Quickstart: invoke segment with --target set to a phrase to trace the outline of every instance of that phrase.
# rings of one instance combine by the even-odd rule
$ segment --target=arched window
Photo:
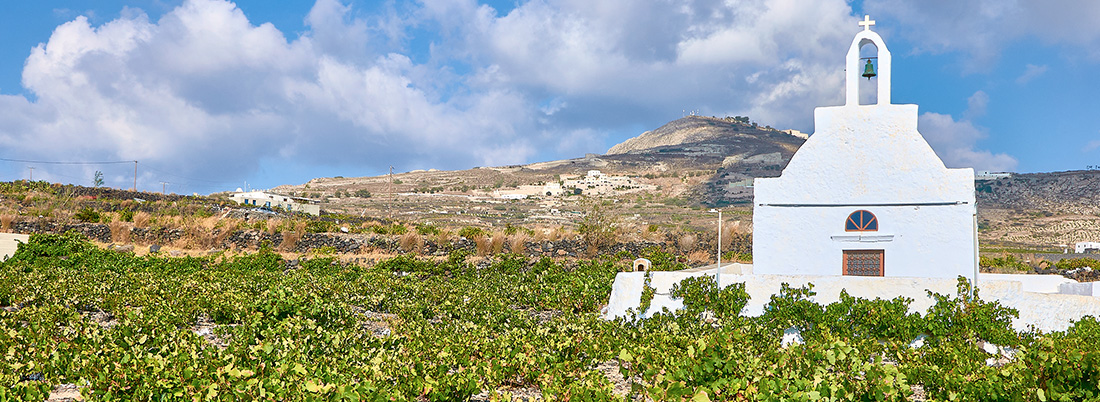
[[[845,231],[878,231],[878,221],[874,214],[865,210],[858,210],[849,215],[845,223]]]

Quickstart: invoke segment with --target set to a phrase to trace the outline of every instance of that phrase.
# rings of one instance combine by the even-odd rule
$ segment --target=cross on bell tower
[[[875,25],[875,21],[874,20],[870,20],[869,15],[865,15],[865,17],[863,21],[858,22],[858,25],[864,27],[864,31],[869,31],[871,26]]]
[[[858,25],[865,28],[856,34],[850,47],[845,61],[846,89],[846,105],[859,105],[859,80],[863,77],[878,77],[877,88],[877,97],[876,104],[887,105],[891,104],[891,86],[890,88],[892,58],[884,42],[877,32],[870,29],[875,25],[875,21],[870,19],[869,15],[865,15],[863,20],[859,21]],[[876,48],[875,65],[878,74],[867,68],[863,61],[871,62],[870,58],[860,58],[860,48],[865,45],[872,45]]]

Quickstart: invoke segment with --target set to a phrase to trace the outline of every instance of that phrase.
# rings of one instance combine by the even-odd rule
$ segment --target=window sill
[[[887,242],[893,241],[894,235],[836,235],[830,237],[833,241],[842,242],[874,243]]]

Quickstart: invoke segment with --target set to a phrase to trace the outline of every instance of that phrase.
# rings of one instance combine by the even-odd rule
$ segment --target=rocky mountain
[[[750,203],[752,195],[751,185],[753,177],[777,177],[798,148],[804,143],[804,139],[778,130],[749,123],[747,118],[719,118],[700,116],[689,116],[668,123],[661,127],[625,141],[611,148],[603,158],[641,166],[663,166],[670,170],[688,170],[712,172],[702,181],[693,185],[685,194],[696,203],[711,207]]]
[[[728,118],[722,119],[694,115],[672,121],[652,131],[647,131],[636,137],[631,138],[610,148],[606,155],[614,155],[632,153],[645,153],[661,147],[675,146],[683,144],[700,143],[716,140],[738,134],[753,134],[765,131],[775,131],[770,129],[764,129],[752,124],[747,124],[747,119]]]

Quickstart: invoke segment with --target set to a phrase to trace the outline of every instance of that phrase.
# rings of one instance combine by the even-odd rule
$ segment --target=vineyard
[[[848,298],[824,307],[808,301],[813,288],[784,288],[758,317],[740,317],[747,295],[738,283],[719,290],[709,278],[687,279],[673,290],[687,308],[642,320],[602,320],[599,309],[607,300],[614,276],[633,256],[618,255],[577,262],[503,254],[482,260],[457,251],[442,261],[400,256],[369,266],[348,265],[327,257],[291,262],[265,248],[252,255],[168,258],[156,255],[142,256],[100,249],[79,235],[36,235],[0,268],[0,400],[44,401],[58,384],[76,384],[85,400],[431,400],[507,400],[534,397],[552,400],[861,400],[942,400],[1075,401],[1100,399],[1100,323],[1088,318],[1061,334],[1016,333],[1010,326],[1013,311],[983,300],[962,280],[956,295],[935,295],[937,302],[924,316],[907,313],[908,300],[867,300]],[[781,345],[782,334],[798,328],[804,343]]]

